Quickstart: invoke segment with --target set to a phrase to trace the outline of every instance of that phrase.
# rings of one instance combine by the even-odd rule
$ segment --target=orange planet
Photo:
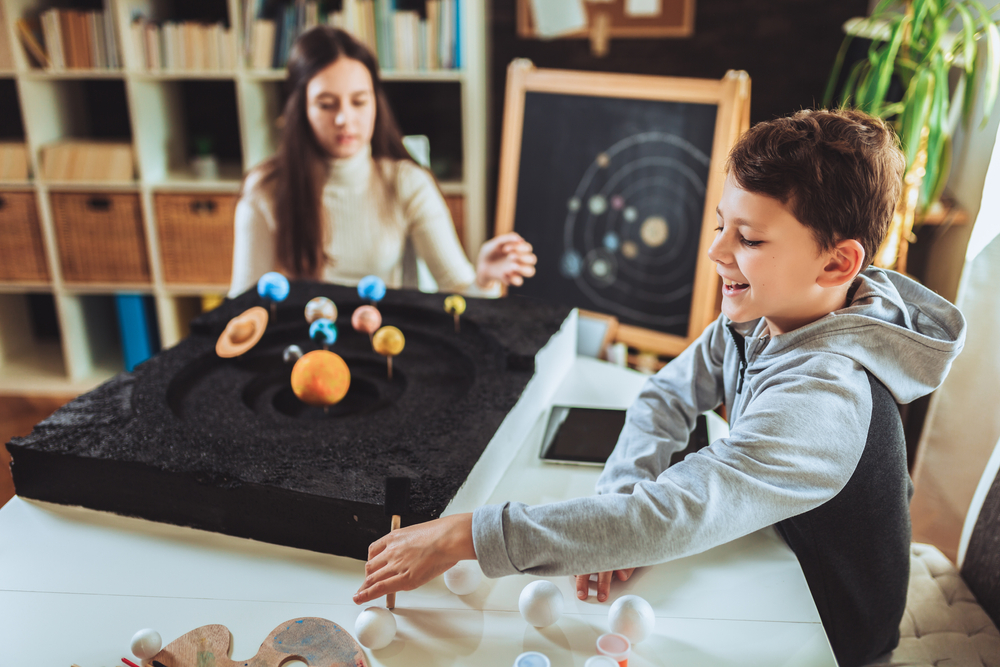
[[[335,404],[342,400],[348,391],[350,383],[350,371],[345,361],[337,354],[324,350],[314,350],[300,357],[293,367],[291,375],[291,386],[296,396],[307,405],[322,406]]]

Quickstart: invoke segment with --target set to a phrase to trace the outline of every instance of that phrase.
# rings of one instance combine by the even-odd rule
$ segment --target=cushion
[[[906,609],[900,625],[901,637],[897,649],[870,664],[875,665],[905,665],[909,667],[959,667],[965,665],[980,667],[1000,667],[1000,632],[978,603],[960,576],[958,570],[944,554],[934,546],[914,542],[911,546],[911,568]]]

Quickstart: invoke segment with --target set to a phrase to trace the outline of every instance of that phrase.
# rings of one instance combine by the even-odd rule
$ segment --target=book
[[[131,61],[127,61],[129,67],[144,70],[149,68],[149,64],[145,44],[145,21],[141,18],[136,18],[130,24],[130,31],[129,48],[127,49],[131,54]]]
[[[78,47],[76,43],[77,36],[73,26],[72,10],[60,10],[58,14],[59,20],[59,30],[62,40],[66,68],[74,69],[79,67],[78,60]]]
[[[427,60],[427,69],[434,70],[440,69],[440,59],[438,49],[439,15],[440,13],[440,0],[427,0],[426,5],[426,26],[427,38],[426,42]]]
[[[44,38],[41,33],[41,29],[40,22],[36,19],[29,19],[21,18],[16,21],[16,26],[18,34],[22,41],[28,54],[38,67],[44,68],[48,68],[52,65],[43,45]]]
[[[85,69],[90,69],[94,66],[91,57],[91,38],[88,23],[87,13],[83,11],[72,11],[72,25],[75,32],[77,55],[75,56],[78,68]]]
[[[90,36],[90,53],[93,67],[99,69],[107,69],[106,56],[106,47],[103,28],[103,21],[101,17],[101,13],[96,11],[90,11],[86,13]]]
[[[251,61],[251,65],[252,69],[261,70],[269,68],[273,59],[274,46],[276,33],[276,27],[275,22],[269,19],[258,19],[254,21],[253,34],[253,49]]]
[[[65,68],[65,60],[63,52],[62,38],[60,28],[59,9],[50,9],[41,13],[39,17],[47,51],[51,64],[52,68],[60,70]]]
[[[375,29],[375,42],[376,54],[380,65],[383,70],[394,70],[397,66],[393,58],[395,40],[393,28],[393,0],[372,0]]]
[[[111,11],[106,9],[102,14],[104,29],[107,65],[108,69],[121,69],[121,64],[118,48],[118,42],[114,22],[114,17]]]
[[[149,22],[144,22],[143,25],[145,49],[147,69],[159,71],[163,66],[163,61],[160,26]]]
[[[155,355],[159,350],[160,345],[155,314],[155,305],[151,296],[139,294],[115,294],[115,302],[125,370],[130,372],[139,364]]]

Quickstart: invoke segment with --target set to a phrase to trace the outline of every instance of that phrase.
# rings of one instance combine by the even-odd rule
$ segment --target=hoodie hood
[[[966,330],[964,317],[953,304],[913,280],[893,271],[871,267],[859,275],[853,297],[849,305],[799,329],[773,337],[759,355],[758,362],[765,366],[771,358],[788,353],[827,351],[848,357],[867,369],[889,389],[897,403],[905,404],[931,392],[942,383],[955,359],[964,345]],[[766,325],[760,319],[752,329],[759,336]]]

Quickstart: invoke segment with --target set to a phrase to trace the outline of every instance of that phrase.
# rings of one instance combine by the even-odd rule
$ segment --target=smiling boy
[[[911,489],[898,403],[908,403],[938,387],[964,343],[965,321],[954,306],[903,275],[867,267],[885,234],[900,192],[903,157],[885,123],[857,111],[808,111],[753,126],[734,146],[726,166],[727,178],[717,210],[718,234],[708,253],[722,279],[722,314],[692,345],[649,380],[630,409],[621,436],[599,480],[595,496],[536,506],[513,503],[491,505],[391,533],[371,545],[364,583],[354,599],[359,604],[390,592],[415,588],[462,559],[477,558],[488,577],[525,572],[542,576],[598,572],[598,600],[606,600],[613,573],[625,580],[634,568],[695,554],[772,524],[798,557],[840,667],[863,664],[896,646],[908,581],[910,529],[908,503]],[[731,433],[670,467],[671,454],[685,447],[698,414],[725,404]],[[589,575],[580,575],[576,584],[581,600],[589,595]]]

